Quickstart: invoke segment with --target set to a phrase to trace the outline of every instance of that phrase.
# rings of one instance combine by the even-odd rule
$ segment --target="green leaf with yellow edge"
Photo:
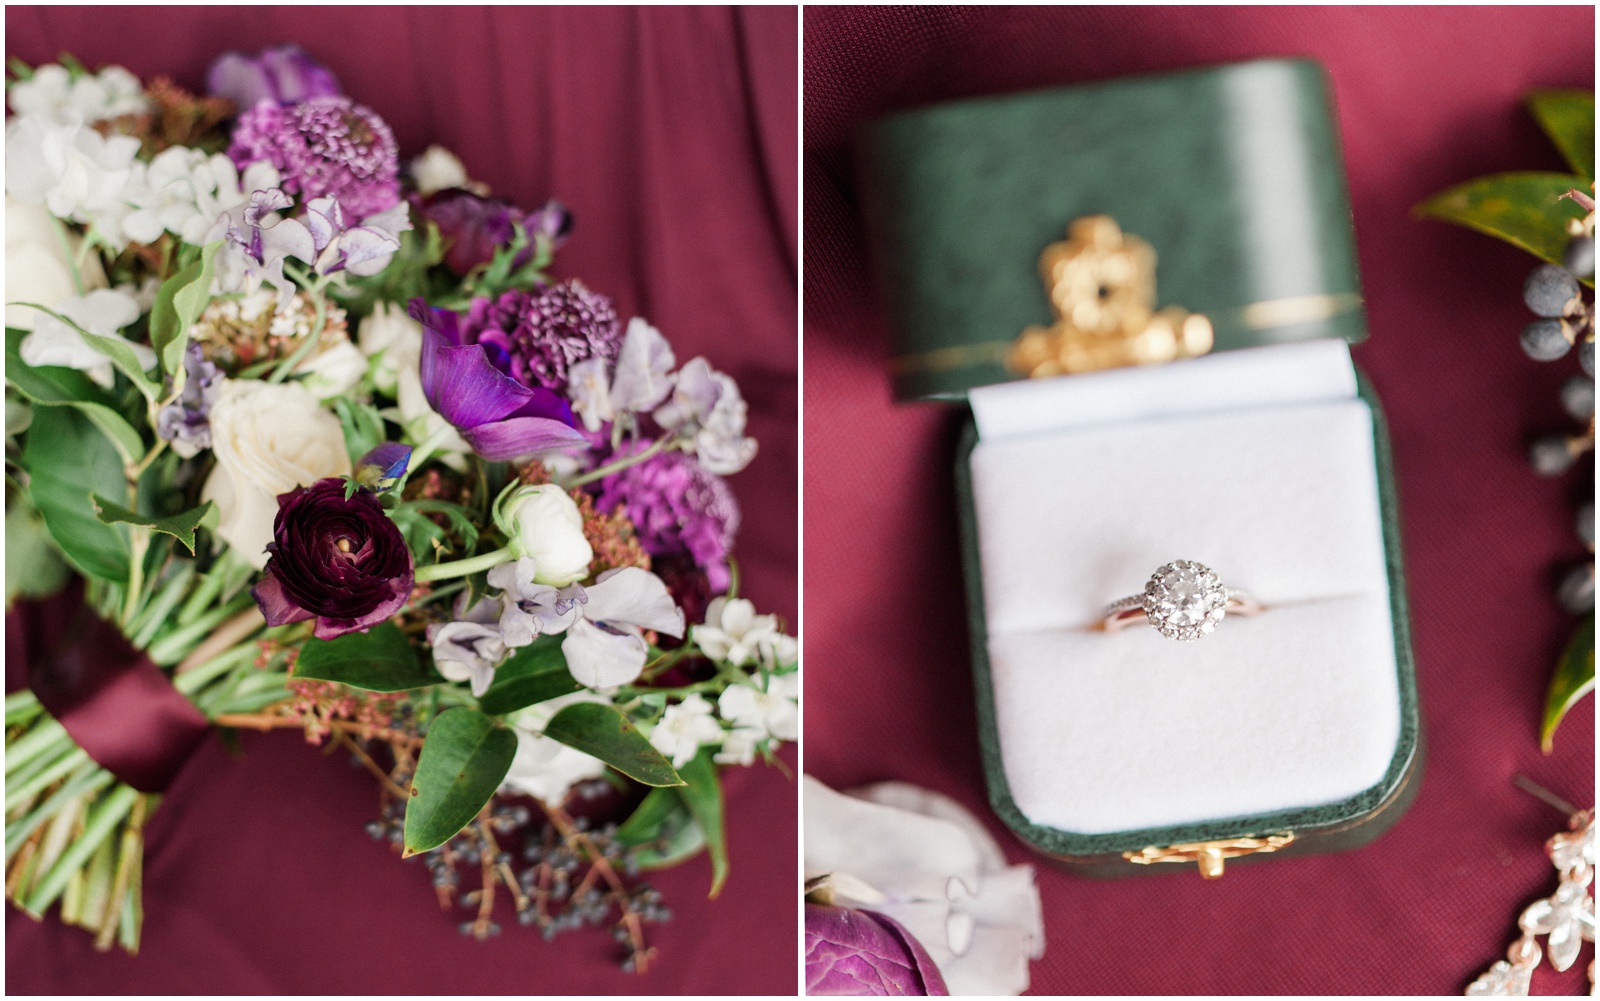
[[[1566,89],[1534,90],[1528,97],[1529,108],[1543,129],[1574,170],[1588,180],[1594,180],[1595,154],[1595,104],[1593,91]]]
[[[1541,744],[1546,755],[1552,752],[1555,731],[1568,710],[1594,688],[1595,619],[1590,615],[1584,622],[1559,661],[1550,685],[1541,733]]]
[[[91,497],[98,518],[107,524],[122,523],[145,527],[154,531],[173,536],[188,549],[192,555],[195,551],[195,530],[209,514],[214,504],[208,500],[201,506],[179,514],[161,518],[139,514],[96,494]]]
[[[544,728],[544,735],[599,759],[624,774],[646,785],[655,787],[680,786],[685,783],[671,764],[621,711],[608,704],[594,703],[578,703],[561,709]]]
[[[680,772],[687,785],[677,791],[703,833],[713,866],[713,880],[709,895],[713,899],[719,895],[728,875],[729,863],[726,840],[724,796],[717,767],[712,758],[712,750],[703,748]]]
[[[504,780],[517,750],[516,734],[475,709],[459,706],[442,711],[433,721],[425,737],[404,818],[404,856],[408,856],[439,847],[474,820]]]
[[[1518,172],[1493,175],[1466,182],[1434,195],[1413,210],[1420,216],[1463,225],[1507,241],[1550,263],[1560,263],[1568,239],[1567,220],[1583,218],[1585,210],[1572,199],[1561,197],[1574,188],[1587,188],[1587,181],[1576,176],[1549,172]]]

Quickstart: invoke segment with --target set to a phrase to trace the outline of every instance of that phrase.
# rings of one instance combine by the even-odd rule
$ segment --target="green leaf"
[[[1541,732],[1541,745],[1546,754],[1552,753],[1554,733],[1568,710],[1594,688],[1595,621],[1592,615],[1585,619],[1561,658],[1551,681]]]
[[[162,372],[174,375],[182,365],[190,328],[210,301],[210,292],[215,272],[214,259],[223,241],[214,241],[204,247],[200,259],[170,277],[158,290],[150,315],[149,327],[151,343],[157,354]]]
[[[353,466],[376,446],[387,440],[387,433],[377,408],[364,404],[357,403],[341,395],[333,400],[333,405],[343,429],[345,445]]]
[[[160,385],[150,379],[131,342],[119,335],[106,336],[91,332],[79,325],[69,317],[35,303],[21,302],[13,304],[27,307],[48,315],[67,325],[79,334],[87,344],[106,356],[113,365],[124,374],[147,400],[154,401],[160,393]]]
[[[293,671],[295,678],[332,681],[368,691],[389,692],[411,690],[436,684],[444,680],[421,661],[411,643],[393,622],[383,622],[364,632],[353,632],[332,640],[309,639],[302,648]]]
[[[1562,198],[1570,189],[1588,186],[1586,181],[1574,176],[1548,172],[1521,172],[1492,175],[1457,185],[1426,200],[1414,209],[1418,215],[1467,226],[1511,243],[1548,262],[1559,263],[1569,238],[1566,221],[1584,217],[1585,211],[1574,200]]]
[[[441,846],[475,818],[500,785],[510,767],[517,748],[517,737],[512,730],[497,725],[490,717],[467,707],[453,707],[437,715],[427,733],[412,783],[404,821],[404,854],[408,856]]]
[[[642,870],[654,870],[672,867],[695,855],[706,846],[705,835],[675,789],[658,789],[652,791],[617,832],[618,839],[634,848],[632,859]]]
[[[1593,91],[1584,90],[1546,89],[1533,91],[1528,98],[1529,108],[1543,129],[1575,172],[1590,180],[1594,180],[1595,138],[1595,103]]]
[[[597,758],[645,785],[659,787],[683,785],[683,780],[667,760],[622,712],[610,705],[597,703],[579,703],[562,708],[545,727],[544,735]]]
[[[581,690],[582,686],[573,679],[561,650],[561,639],[557,636],[542,636],[533,643],[520,649],[509,659],[497,668],[492,684],[478,700],[482,710],[493,715],[503,715],[528,706]]]
[[[195,552],[195,530],[209,514],[214,504],[209,500],[199,507],[171,516],[159,518],[135,513],[98,495],[93,495],[92,500],[101,521],[108,524],[123,523],[142,526],[174,537],[188,549],[192,556]]]
[[[126,531],[100,521],[91,502],[91,494],[127,496],[123,465],[116,449],[82,414],[65,407],[45,407],[36,412],[24,452],[24,463],[29,473],[29,494],[59,548],[80,572],[116,583],[125,583],[129,575],[129,547]]]
[[[83,413],[101,430],[117,449],[125,464],[134,464],[142,459],[146,451],[142,438],[127,419],[112,406],[111,397],[79,371],[57,366],[31,366],[20,359],[20,342],[28,333],[14,328],[6,328],[6,381],[28,400],[43,406],[71,406]]]
[[[42,598],[54,593],[67,583],[70,572],[51,540],[46,526],[24,494],[13,498],[5,515],[5,603],[8,610],[15,597]]]
[[[680,771],[687,785],[677,791],[699,827],[703,831],[713,866],[713,879],[709,897],[713,899],[719,895],[728,874],[729,864],[726,841],[724,799],[718,771],[709,749],[703,749]]]

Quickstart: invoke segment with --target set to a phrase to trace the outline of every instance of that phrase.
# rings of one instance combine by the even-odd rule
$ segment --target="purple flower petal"
[[[525,417],[537,417],[560,421],[570,427],[575,427],[577,422],[570,401],[549,390],[540,387],[532,390],[533,396],[521,407],[509,416],[518,418]]]
[[[465,429],[499,421],[509,417],[532,400],[533,393],[498,370],[491,364],[483,349],[477,345],[446,346],[431,330],[425,329],[421,357],[421,377],[424,393],[430,405],[456,428]]]
[[[479,455],[492,461],[504,461],[567,447],[586,445],[588,440],[577,430],[559,421],[536,417],[518,417],[472,427],[460,427],[460,433]]]
[[[866,996],[949,995],[941,973],[923,946],[898,923],[884,915],[875,912],[807,903],[805,908],[806,994],[814,996]]]
[[[296,103],[313,97],[341,94],[340,86],[335,76],[296,45],[288,44],[264,50],[254,58],[235,52],[225,53],[213,62],[207,74],[207,87],[210,92],[230,99],[242,109],[249,108],[263,100],[286,104]]]
[[[269,569],[261,581],[252,588],[251,593],[269,626],[277,626],[306,620],[313,617],[312,613],[294,603],[287,595],[278,579]]]
[[[351,632],[365,631],[387,619],[405,605],[414,584],[413,574],[407,573],[403,579],[397,579],[391,582],[392,592],[391,596],[365,614],[354,618],[336,618],[325,616],[318,617],[313,632],[315,638],[326,640],[337,638]]]

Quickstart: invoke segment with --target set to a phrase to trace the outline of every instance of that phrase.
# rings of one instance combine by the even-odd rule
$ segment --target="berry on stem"
[[[1579,284],[1573,274],[1559,265],[1542,264],[1530,274],[1524,285],[1524,300],[1529,309],[1537,315],[1550,318],[1559,317],[1565,312],[1570,302],[1579,295]]]

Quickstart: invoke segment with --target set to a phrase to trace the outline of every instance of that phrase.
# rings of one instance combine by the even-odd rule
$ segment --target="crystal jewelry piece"
[[[1520,937],[1511,944],[1506,959],[1496,962],[1464,991],[1465,996],[1528,996],[1532,972],[1546,953],[1556,971],[1569,969],[1577,959],[1583,941],[1595,941],[1595,903],[1587,891],[1594,878],[1595,853],[1594,810],[1574,812],[1569,822],[1570,831],[1557,834],[1546,843],[1546,850],[1560,877],[1555,893],[1528,906],[1518,918]],[[1536,939],[1537,935],[1547,935],[1547,953],[1542,952]],[[1595,974],[1591,961],[1589,972],[1592,994]]]
[[[1227,614],[1254,615],[1264,608],[1243,592],[1225,587],[1212,569],[1194,561],[1180,560],[1163,565],[1152,574],[1142,594],[1125,597],[1108,605],[1101,626],[1109,633],[1145,620],[1167,638],[1182,641],[1193,641],[1211,633]]]

